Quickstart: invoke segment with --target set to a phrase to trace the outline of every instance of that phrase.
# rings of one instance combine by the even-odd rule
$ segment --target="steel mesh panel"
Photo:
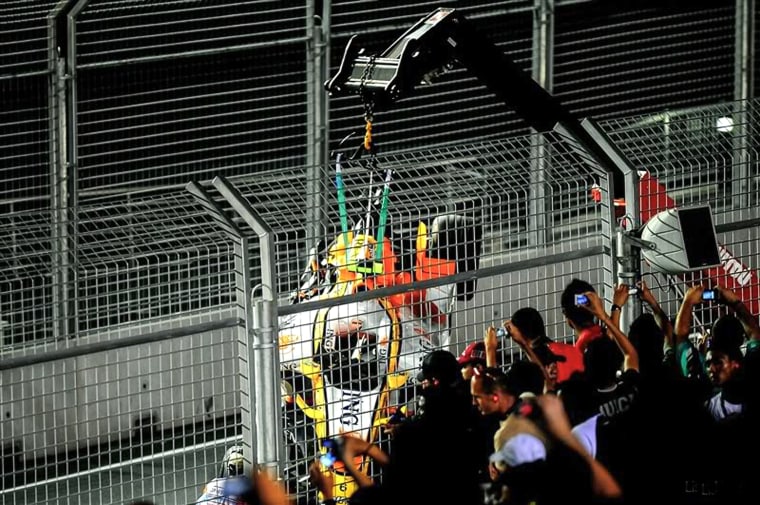
[[[210,52],[257,45],[274,45],[274,40],[303,38],[305,27],[305,11],[303,2],[290,1],[269,3],[253,0],[213,2],[199,2],[191,0],[176,0],[160,2],[106,1],[92,0],[79,15],[77,25],[79,60],[81,65],[99,64],[173,56],[184,57],[197,53]]]
[[[648,196],[650,204],[656,211],[665,210],[666,195],[675,206],[710,204],[717,232],[722,266],[720,271],[706,270],[675,276],[666,276],[655,272],[644,262],[645,280],[657,289],[657,295],[666,311],[672,316],[676,314],[684,292],[693,282],[709,286],[718,284],[738,290],[745,303],[756,314],[759,308],[760,284],[755,273],[758,266],[756,229],[757,225],[758,157],[757,101],[728,103],[714,106],[670,111],[658,114],[606,121],[603,127],[639,170],[646,170],[662,187]],[[715,306],[703,305],[695,310],[694,331],[704,332],[725,309]]]
[[[751,160],[756,160],[757,146],[756,101],[752,101],[670,111],[652,115],[605,121],[603,126],[617,145],[622,149],[637,168],[651,172],[667,189],[669,195],[680,205],[711,203],[717,224],[725,222],[729,216],[734,219],[752,215],[752,204],[758,195],[752,188],[756,187],[757,166],[755,162],[749,163],[743,182],[741,172],[736,172],[742,165],[741,150],[747,150]],[[718,118],[730,118],[730,131],[718,127]],[[745,189],[739,194],[732,194],[735,183],[745,182]],[[721,216],[732,210],[740,213]]]
[[[734,2],[713,2],[680,8],[651,2],[629,3],[622,9],[615,3],[591,2],[595,7],[590,10],[588,2],[560,5],[557,10],[554,55],[555,95],[578,115],[599,118],[636,114],[642,112],[712,103],[730,99],[733,95],[734,35]]]
[[[353,223],[365,217],[368,195],[378,195],[385,169],[394,170],[389,197],[388,245],[377,260],[377,245],[366,254],[383,264],[382,270],[353,277],[345,272],[327,276],[330,287],[314,296],[305,288],[294,299],[298,305],[280,305],[279,344],[284,386],[286,446],[286,482],[302,504],[313,493],[297,481],[319,452],[319,440],[345,431],[383,445],[386,441],[376,422],[399,408],[416,409],[414,379],[424,354],[438,347],[459,353],[466,344],[481,339],[488,324],[499,325],[521,306],[534,306],[545,314],[548,334],[559,339],[573,338],[559,309],[560,293],[574,276],[591,281],[603,296],[612,273],[602,255],[612,242],[604,222],[610,210],[589,197],[592,184],[608,185],[562,137],[533,135],[466,145],[461,144],[379,156],[370,188],[370,171],[362,159],[341,163],[341,176],[346,188],[346,210]],[[301,285],[303,268],[310,258],[303,247],[294,246],[292,238],[306,236],[303,207],[306,201],[306,180],[281,176],[272,187],[259,179],[239,178],[234,183],[251,202],[262,220],[272,226],[277,256],[277,283],[280,294]],[[323,240],[341,245],[342,230],[332,164],[317,185],[322,194],[328,195]],[[348,250],[327,248],[327,261],[367,268],[360,243],[354,238]],[[456,269],[426,278],[424,273],[436,270],[419,257],[421,250],[430,258],[446,259]],[[517,358],[520,353],[510,340],[503,340],[499,354],[503,365]],[[482,275],[474,285],[455,277],[473,267]],[[368,298],[359,285],[371,289],[390,289],[392,294]],[[542,182],[534,181],[531,173],[544,162],[549,167]],[[350,226],[351,233],[361,235],[363,228]],[[543,152],[535,149],[540,140],[546,140]],[[420,235],[426,236],[427,246],[419,242]],[[420,222],[427,224],[427,231],[421,231]]]
[[[55,258],[62,250],[51,247],[53,215],[37,213],[10,214],[0,217],[3,255],[2,283],[3,345],[39,344],[69,335],[54,335],[54,327],[62,317],[77,321],[77,326],[69,328],[69,332],[91,332],[120,324],[227,306],[234,302],[234,255],[231,246],[187,194],[162,197],[150,197],[81,208],[79,214],[69,213],[69,229],[77,230],[75,246],[69,254],[70,277],[57,276]],[[55,303],[53,292],[57,289],[76,290],[76,311],[55,315],[51,308]]]
[[[35,209],[43,209],[49,206],[50,151],[49,136],[47,79],[43,76],[27,76],[22,78],[10,79],[0,79],[0,95],[2,99],[0,110],[0,159],[2,163],[0,173],[3,183],[0,189],[0,208],[4,212],[14,212]]]
[[[83,196],[96,196],[105,189],[112,191],[128,191],[140,186],[184,185],[188,179],[205,178],[207,174],[222,175],[257,172],[301,163],[304,155],[305,113],[302,61],[290,47],[290,57],[281,63],[265,53],[244,55],[234,54],[190,63],[179,61],[151,64],[115,72],[111,68],[81,72],[78,123],[79,132],[80,188]],[[280,49],[277,56],[282,57],[286,50]]]
[[[52,276],[50,260],[51,250],[50,242],[52,217],[51,213],[9,213],[0,217],[0,249],[3,266],[0,283],[0,305],[3,347],[20,343],[51,338],[53,334],[52,323]]]
[[[127,504],[143,497],[166,503],[194,503],[203,484],[218,472],[218,464],[228,444],[238,442],[240,433],[237,358],[234,342],[236,331],[225,330],[144,346],[140,346],[4,371],[3,420],[1,424],[3,466],[11,464],[14,471],[4,472],[2,503],[52,503],[77,505],[102,503]]]
[[[590,187],[599,181],[574,153],[555,138],[550,157],[551,169],[545,180],[546,225],[538,229],[527,230],[529,199],[536,198],[530,179],[531,166],[541,160],[531,157],[531,143],[537,137],[527,136],[513,139],[378,156],[378,168],[373,177],[373,192],[381,187],[385,169],[393,170],[395,174],[390,187],[389,220],[390,234],[396,233],[403,246],[416,231],[418,219],[431,219],[442,213],[458,211],[479,221],[493,223],[485,230],[484,257],[507,249],[528,246],[531,235],[546,236],[546,255],[560,252],[571,244],[577,247],[582,241],[600,230],[599,211],[589,196]],[[234,181],[262,218],[274,230],[279,269],[278,276],[280,292],[289,292],[296,286],[306,259],[303,244],[297,244],[306,237],[306,178],[285,171],[269,180],[241,178]],[[348,217],[354,221],[365,215],[370,172],[359,159],[343,166]],[[320,193],[327,196],[327,218],[324,238],[327,244],[341,231],[334,182],[334,165],[316,185]]]
[[[0,16],[0,76],[4,77],[14,75],[33,73],[45,73],[48,67],[47,54],[48,50],[46,16],[55,7],[55,2],[51,0],[8,0],[2,4],[2,16]]]

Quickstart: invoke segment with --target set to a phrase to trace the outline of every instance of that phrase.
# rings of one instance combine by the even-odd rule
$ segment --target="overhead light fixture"
[[[728,133],[732,132],[734,127],[734,123],[733,119],[729,116],[723,116],[716,119],[716,127],[719,132]]]

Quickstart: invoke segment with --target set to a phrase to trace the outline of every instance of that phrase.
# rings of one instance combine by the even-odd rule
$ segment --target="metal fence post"
[[[58,338],[76,336],[79,330],[77,301],[78,281],[77,237],[78,221],[78,181],[76,63],[76,17],[90,0],[79,0],[75,2],[59,2],[48,17],[48,55],[51,74],[51,170],[52,244],[53,267],[54,333]]]
[[[256,317],[252,326],[248,333],[250,338],[248,367],[252,391],[255,385],[253,421],[255,428],[255,461],[259,466],[273,470],[278,475],[282,475],[284,447],[284,437],[280,415],[280,394],[279,349],[277,343],[278,321],[276,271],[276,264],[274,248],[274,236],[272,231],[235,187],[224,178],[218,176],[213,182],[214,186],[259,238],[261,279],[261,298],[256,301]]]
[[[306,43],[306,84],[307,128],[306,151],[306,251],[314,246],[321,235],[326,221],[326,202],[321,187],[324,168],[328,164],[329,138],[328,132],[329,116],[329,108],[327,102],[327,95],[323,84],[327,79],[329,68],[329,44],[330,2],[323,2],[323,12],[316,12],[316,1],[307,0],[306,7],[307,38]]]
[[[533,135],[531,141],[531,167],[528,206],[529,232],[528,239],[530,245],[541,245],[547,241],[545,176],[551,153],[547,139],[542,135]],[[553,80],[554,8],[554,0],[534,0],[532,75],[534,80],[550,93],[553,87]]]
[[[736,0],[735,31],[734,105],[732,134],[733,150],[732,177],[732,201],[734,208],[740,209],[747,208],[754,193],[751,189],[750,179],[751,155],[751,143],[749,136],[751,129],[748,123],[752,116],[746,111],[753,96],[754,72],[754,36],[755,0]]]
[[[588,118],[583,120],[582,125],[605,153],[615,168],[623,174],[625,202],[625,215],[623,219],[627,226],[617,225],[616,220],[614,201],[614,179],[611,172],[608,178],[609,188],[608,197],[605,202],[609,207],[609,212],[604,214],[606,218],[604,225],[605,233],[609,232],[615,240],[615,247],[609,256],[610,261],[609,272],[613,274],[609,281],[610,287],[615,284],[623,284],[634,285],[641,272],[640,255],[637,247],[627,240],[626,232],[637,229],[640,223],[640,200],[638,174],[637,170],[623,153],[594,121]],[[620,326],[624,329],[641,313],[641,300],[637,297],[631,297],[621,312]],[[608,258],[605,254],[605,268]]]

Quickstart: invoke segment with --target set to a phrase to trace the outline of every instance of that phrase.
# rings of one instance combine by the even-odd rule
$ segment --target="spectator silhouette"
[[[460,373],[460,367],[455,356],[447,351],[437,350],[428,354],[424,359],[417,379],[422,384],[417,410],[413,417],[401,423],[394,431],[389,450],[390,461],[383,474],[383,483],[388,491],[404,498],[411,503],[477,503],[480,498],[476,465],[456,463],[475,461],[476,448],[472,433],[472,411],[470,397]],[[441,485],[441,483],[456,483],[456,485]]]

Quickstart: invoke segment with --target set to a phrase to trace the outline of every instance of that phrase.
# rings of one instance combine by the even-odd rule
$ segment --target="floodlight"
[[[642,255],[655,271],[667,274],[676,274],[718,266],[721,264],[714,224],[710,207],[706,204],[692,207],[668,209],[655,215],[644,225],[641,235],[641,240],[652,244],[651,248],[642,248]]]

